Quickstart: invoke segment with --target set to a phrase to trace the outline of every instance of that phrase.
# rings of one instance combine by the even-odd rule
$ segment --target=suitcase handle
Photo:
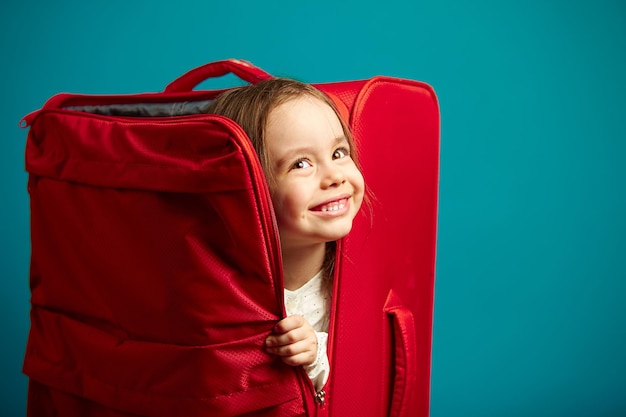
[[[200,83],[210,78],[214,78],[226,75],[232,73],[247,82],[254,84],[273,77],[272,75],[246,61],[234,59],[227,59],[206,64],[189,71],[168,84],[164,91],[168,93],[185,92],[189,92]]]
[[[415,390],[417,374],[417,367],[416,356],[417,348],[415,326],[414,318],[411,310],[404,306],[398,296],[391,290],[387,299],[384,310],[392,321],[395,352],[394,353],[394,372],[395,378],[393,382],[393,389],[389,417],[408,417],[411,413],[410,405],[412,396]]]

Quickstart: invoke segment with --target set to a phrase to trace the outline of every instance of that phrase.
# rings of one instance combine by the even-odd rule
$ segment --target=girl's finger
[[[312,355],[316,354],[317,350],[317,345],[316,341],[304,340],[291,344],[276,346],[271,346],[267,347],[267,351],[273,354],[284,357],[290,357],[299,355],[304,353]]]
[[[300,315],[291,315],[278,322],[274,328],[274,333],[285,333],[290,331],[304,326],[305,322],[304,318]]]
[[[296,355],[290,356],[282,357],[282,361],[288,365],[293,366],[307,366],[313,363],[315,359],[316,355],[309,353],[301,353]]]
[[[270,347],[274,347],[285,346],[304,341],[308,340],[312,340],[316,337],[314,333],[309,334],[301,329],[297,329],[286,333],[277,335],[271,335],[266,338],[266,346]]]

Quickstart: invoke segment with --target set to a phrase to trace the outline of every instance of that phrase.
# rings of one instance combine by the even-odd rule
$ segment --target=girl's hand
[[[313,364],[317,356],[317,337],[313,328],[301,315],[292,315],[280,321],[274,328],[274,333],[266,338],[266,350],[270,353],[280,356],[284,363],[293,366],[307,366]]]

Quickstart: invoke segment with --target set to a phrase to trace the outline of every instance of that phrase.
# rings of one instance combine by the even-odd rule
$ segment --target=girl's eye
[[[309,161],[308,161],[305,159],[300,159],[293,164],[291,169],[302,169],[307,168],[312,166]]]
[[[339,159],[344,158],[350,155],[350,153],[348,149],[344,148],[338,148],[338,149],[334,151],[332,156],[334,160],[335,159]]]

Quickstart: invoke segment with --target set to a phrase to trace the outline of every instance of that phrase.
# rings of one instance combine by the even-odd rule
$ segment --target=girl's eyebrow
[[[343,143],[344,142],[348,143],[348,141],[346,137],[342,135],[343,136],[337,136],[339,137],[335,138],[335,142],[334,144],[335,146]]]

